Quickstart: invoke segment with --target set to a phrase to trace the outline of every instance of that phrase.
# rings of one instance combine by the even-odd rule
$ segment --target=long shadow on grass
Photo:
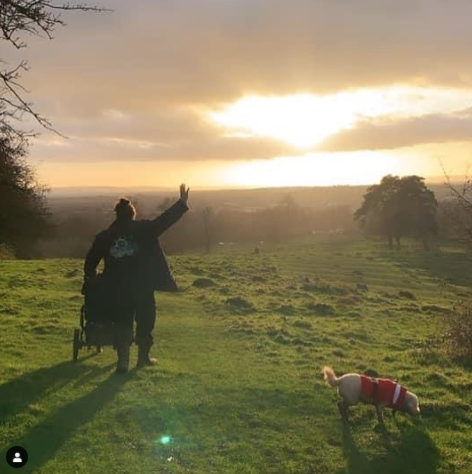
[[[47,393],[55,393],[65,386],[71,383],[80,381],[81,385],[88,381],[110,370],[110,366],[90,366],[82,364],[75,364],[69,361],[52,366],[25,373],[17,378],[0,385],[0,419],[3,424],[16,415],[28,411],[37,403],[42,400]]]
[[[78,428],[88,422],[114,398],[128,378],[112,374],[94,389],[81,398],[77,399],[57,410],[52,415],[17,439],[9,440],[8,446],[3,445],[2,454],[4,460],[7,451],[11,446],[22,446],[28,451],[28,463],[21,472],[28,473],[33,473],[54,457],[56,453]]]
[[[427,433],[420,428],[410,427],[403,430],[397,438],[385,431],[379,439],[377,452],[382,453],[369,456],[361,451],[353,438],[349,426],[343,426],[343,449],[347,464],[347,469],[339,470],[336,474],[412,474],[436,474],[440,461],[440,455],[435,445]]]

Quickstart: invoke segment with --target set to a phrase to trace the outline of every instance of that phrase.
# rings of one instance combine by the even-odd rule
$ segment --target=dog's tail
[[[325,366],[323,369],[324,379],[329,386],[334,387],[338,386],[339,380],[336,376],[335,372],[334,371],[331,367]]]

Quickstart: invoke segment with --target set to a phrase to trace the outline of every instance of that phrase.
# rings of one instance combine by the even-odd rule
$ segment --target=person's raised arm
[[[153,232],[158,236],[164,232],[174,224],[181,218],[183,214],[189,210],[188,201],[190,188],[186,188],[185,184],[180,184],[180,199],[160,215],[151,221],[152,225]]]

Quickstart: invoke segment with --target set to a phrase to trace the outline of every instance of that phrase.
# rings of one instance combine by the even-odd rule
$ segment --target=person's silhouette
[[[154,365],[157,361],[148,355],[153,344],[153,333],[156,317],[155,290],[174,291],[178,289],[158,240],[163,233],[174,224],[189,210],[188,201],[189,189],[183,183],[180,187],[180,199],[153,220],[136,220],[136,209],[128,199],[123,198],[115,205],[116,219],[108,228],[97,234],[84,262],[84,289],[93,285],[97,280],[97,268],[103,259],[104,265],[101,281],[106,289],[103,296],[114,321],[114,343],[118,357],[116,371],[120,373],[126,373],[129,367],[130,347],[133,341],[133,324],[136,319],[136,334],[135,341],[138,346],[138,355],[137,368]]]
[[[13,460],[14,463],[21,463],[23,462],[20,456],[20,453],[15,453],[15,458]]]

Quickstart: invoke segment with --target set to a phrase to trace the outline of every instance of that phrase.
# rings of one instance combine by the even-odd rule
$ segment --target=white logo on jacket
[[[118,237],[115,241],[110,249],[110,254],[113,258],[117,258],[117,259],[129,256],[135,255],[138,251],[138,246],[131,237],[131,239],[128,239],[125,237]]]

